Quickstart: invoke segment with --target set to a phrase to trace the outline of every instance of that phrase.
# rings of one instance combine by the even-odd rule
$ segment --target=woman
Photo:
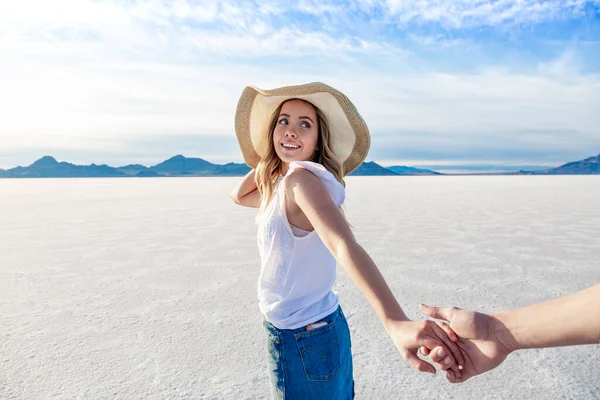
[[[241,95],[236,114],[236,134],[246,163],[253,169],[232,192],[231,197],[237,204],[260,209],[258,220],[258,244],[261,261],[261,272],[258,285],[259,303],[268,337],[269,365],[272,394],[274,398],[348,399],[355,397],[349,329],[336,293],[332,291],[336,273],[336,261],[343,267],[370,303],[402,356],[417,370],[435,373],[435,368],[417,357],[416,352],[419,346],[431,350],[440,346],[444,355],[439,361],[445,370],[450,368],[460,377],[459,365],[464,361],[455,343],[457,339],[451,330],[446,331],[431,321],[409,321],[372,259],[356,241],[340,207],[343,203],[345,194],[343,177],[353,171],[364,161],[371,143],[367,126],[355,107],[344,94],[322,82],[267,90],[247,87]]]

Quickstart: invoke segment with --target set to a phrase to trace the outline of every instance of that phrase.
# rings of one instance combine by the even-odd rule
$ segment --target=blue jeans
[[[279,329],[265,320],[263,324],[267,332],[268,363],[272,398],[294,400],[299,399],[330,400],[354,398],[354,387],[350,332],[346,319],[340,306],[336,311],[319,321],[326,321],[327,325],[319,327],[313,330],[306,330],[306,327],[291,330],[285,329]]]

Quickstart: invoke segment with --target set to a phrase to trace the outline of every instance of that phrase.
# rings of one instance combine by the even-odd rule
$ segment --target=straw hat
[[[315,82],[301,85],[283,87],[270,90],[263,90],[250,86],[245,88],[238,102],[235,119],[235,128],[238,141],[245,161],[251,168],[255,168],[262,157],[266,156],[269,146],[267,142],[270,119],[275,110],[285,101],[291,99],[301,99],[309,102],[321,110],[326,117],[329,124],[331,147],[336,156],[343,162],[345,176],[358,168],[365,159],[370,147],[370,135],[367,125],[350,100],[341,92],[323,83]]]

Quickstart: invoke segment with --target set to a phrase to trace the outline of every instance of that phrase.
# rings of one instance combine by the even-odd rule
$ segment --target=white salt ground
[[[180,178],[172,179],[78,179],[0,180],[0,399],[266,399],[268,391],[264,338],[256,296],[258,257],[255,241],[254,211],[233,205],[227,196],[239,178]],[[359,241],[372,256],[410,317],[421,318],[416,304],[468,307],[489,312],[525,305],[579,290],[600,281],[600,176],[565,177],[349,177],[346,212]],[[418,374],[401,359],[367,302],[340,267],[336,286],[352,332],[357,399],[600,399],[600,345],[523,351],[512,354],[500,368],[460,385],[449,385],[442,375]]]

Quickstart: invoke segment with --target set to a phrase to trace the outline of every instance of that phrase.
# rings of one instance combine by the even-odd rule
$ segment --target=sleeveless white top
[[[259,219],[258,234],[258,245],[261,261],[261,271],[258,284],[259,307],[266,320],[280,329],[295,329],[317,321],[335,311],[339,305],[338,296],[332,289],[336,276],[336,261],[315,231],[306,232],[290,225],[287,216],[285,206],[285,186],[282,181],[294,170],[298,168],[306,169],[318,177],[327,189],[337,207],[344,203],[345,189],[325,167],[320,164],[307,161],[296,161],[290,163],[286,176],[279,180],[272,200]]]

